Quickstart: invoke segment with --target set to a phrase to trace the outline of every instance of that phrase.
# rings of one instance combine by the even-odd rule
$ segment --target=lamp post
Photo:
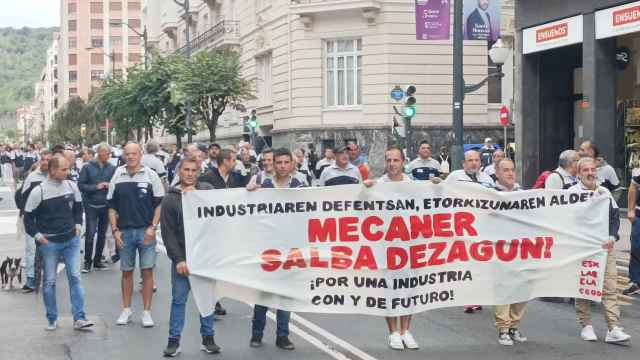
[[[147,70],[148,68],[148,54],[149,50],[148,45],[148,32],[145,24],[142,34],[137,30],[126,22],[118,21],[111,21],[109,25],[117,26],[124,25],[126,26],[143,40],[144,60],[144,69]]]
[[[450,150],[453,170],[460,169],[464,158],[463,149],[464,134],[463,117],[464,95],[478,90],[492,78],[501,78],[505,75],[502,72],[502,67],[510,53],[510,49],[504,47],[503,42],[499,38],[489,51],[489,55],[493,63],[496,64],[498,71],[489,75],[478,84],[470,85],[466,85],[464,80],[463,65],[463,1],[454,1],[454,26],[453,59],[453,125],[454,141],[451,151]]]
[[[182,0],[184,1],[173,0],[176,4],[183,8],[185,13],[184,17],[186,26],[185,29],[185,37],[186,43],[185,45],[186,57],[190,58],[192,53],[190,35],[191,18],[190,9],[190,0]],[[185,112],[186,110],[185,118],[187,134],[187,142],[190,143],[192,142],[192,132],[191,130],[192,126],[191,111],[192,107],[190,102],[188,100],[185,105]]]

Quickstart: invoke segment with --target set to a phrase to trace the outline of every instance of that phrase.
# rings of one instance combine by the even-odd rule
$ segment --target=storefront
[[[559,153],[565,149],[576,148],[583,140],[592,139],[598,144],[602,154],[618,173],[625,187],[629,182],[630,167],[640,166],[640,63],[640,1],[584,0],[516,0],[517,39],[519,43],[516,68],[517,73],[515,101],[519,116],[516,138],[519,148],[523,184],[531,184],[541,171],[556,168]]]

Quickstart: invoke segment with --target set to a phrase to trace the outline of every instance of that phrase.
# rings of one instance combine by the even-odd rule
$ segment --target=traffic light
[[[408,119],[412,119],[416,114],[417,110],[416,109],[416,100],[414,96],[416,91],[416,87],[412,85],[407,88],[406,93],[406,98],[404,107],[403,112],[403,116]]]
[[[255,130],[258,126],[258,122],[256,114],[256,110],[254,109],[251,114],[250,121],[249,119],[248,125],[250,128],[251,129],[255,131]]]

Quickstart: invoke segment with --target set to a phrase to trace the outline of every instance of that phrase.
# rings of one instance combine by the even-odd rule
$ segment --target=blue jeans
[[[121,271],[133,271],[136,263],[136,254],[139,254],[139,265],[140,269],[152,269],[155,265],[157,255],[155,250],[156,244],[156,240],[155,240],[149,244],[144,244],[144,233],[146,228],[137,228],[135,229],[124,229],[121,234],[124,246],[120,251],[120,259]]]
[[[84,292],[80,282],[80,238],[76,236],[65,242],[60,243],[50,242],[45,245],[39,245],[39,250],[43,260],[44,275],[43,290],[43,298],[46,310],[46,316],[50,324],[56,321],[58,316],[56,300],[56,282],[58,261],[61,256],[64,262],[69,287],[72,309],[74,321],[87,319],[84,312]]]
[[[640,284],[640,216],[636,216],[634,223],[632,224],[631,241],[631,253],[629,265],[629,277],[631,282],[638,284]]]
[[[30,287],[34,287],[33,280],[35,276],[35,269],[34,264],[35,266],[36,244],[34,238],[25,233],[24,237],[25,239],[25,256],[24,261],[26,277],[27,277],[27,283],[26,285]],[[29,280],[31,283],[30,285]]]
[[[171,281],[172,285],[172,299],[170,315],[169,332],[169,338],[179,339],[183,330],[185,321],[185,311],[189,293],[191,289],[190,285],[189,278],[177,273],[176,268],[176,264],[172,263]],[[214,336],[214,316],[212,313],[210,316],[204,317],[200,316],[200,332],[202,336]]]
[[[262,338],[264,329],[266,325],[266,313],[268,309],[267,307],[260,305],[254,305],[254,313],[252,321],[252,336],[255,337]],[[276,333],[278,337],[283,336],[289,336],[289,328],[290,312],[282,310],[277,310],[276,319],[277,328]]]

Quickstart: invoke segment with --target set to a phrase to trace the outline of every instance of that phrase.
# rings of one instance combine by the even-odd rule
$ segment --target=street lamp
[[[148,68],[148,34],[146,25],[145,24],[142,34],[133,27],[126,22],[118,21],[110,21],[110,25],[113,26],[118,26],[125,25],[132,31],[141,38],[143,39],[144,59],[144,67],[146,71]]]
[[[453,124],[454,142],[450,151],[452,160],[453,169],[460,169],[464,160],[463,147],[464,136],[463,115],[463,107],[465,94],[476,91],[483,87],[490,79],[495,78],[501,79],[504,75],[502,68],[510,53],[510,49],[505,47],[501,39],[497,40],[489,51],[489,55],[492,61],[496,66],[498,71],[490,74],[477,84],[470,85],[466,85],[464,80],[463,65],[463,1],[454,1],[454,23],[453,62]]]
[[[190,6],[190,0],[185,0],[181,1],[177,0],[173,0],[173,2],[182,8],[184,12],[184,17],[186,25],[185,29],[186,51],[186,57],[190,58],[192,52],[190,34],[191,19]],[[192,125],[191,113],[192,105],[188,100],[185,105],[186,109],[186,117],[185,119],[187,131],[187,142],[190,143],[192,142],[192,134],[191,129]]]

